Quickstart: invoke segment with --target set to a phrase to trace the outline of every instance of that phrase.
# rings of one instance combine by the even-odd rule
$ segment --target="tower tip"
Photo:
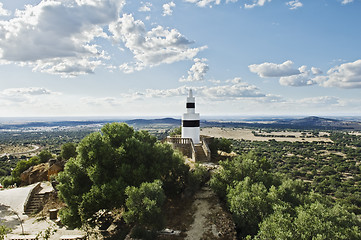
[[[193,97],[193,94],[192,89],[189,89],[189,97]]]

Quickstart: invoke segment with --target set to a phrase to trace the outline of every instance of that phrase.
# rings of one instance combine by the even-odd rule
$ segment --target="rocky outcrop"
[[[27,185],[32,184],[37,182],[48,181],[49,181],[51,176],[53,175],[57,175],[59,172],[63,170],[63,164],[59,161],[55,160],[51,160],[47,163],[44,163],[37,165],[31,167],[25,171],[20,175],[20,178],[22,182],[22,185]]]

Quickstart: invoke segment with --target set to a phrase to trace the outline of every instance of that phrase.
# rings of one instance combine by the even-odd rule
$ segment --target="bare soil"
[[[179,236],[170,235],[164,236],[160,236],[159,239],[164,240],[176,240],[180,239],[189,240],[211,240],[215,239],[224,240],[231,240],[236,239],[236,230],[230,214],[223,207],[220,203],[217,196],[214,193],[207,185],[201,189],[192,197],[185,197],[182,199],[177,199],[168,201],[165,206],[166,215],[167,217],[166,228],[181,231]]]

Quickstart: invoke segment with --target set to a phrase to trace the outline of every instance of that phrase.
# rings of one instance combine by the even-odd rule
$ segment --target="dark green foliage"
[[[220,162],[221,170],[211,178],[210,185],[215,192],[224,200],[228,192],[226,192],[228,187],[232,187],[240,181],[249,176],[251,182],[261,182],[268,188],[273,185],[279,185],[281,181],[270,172],[271,165],[269,161],[265,158],[259,158],[256,154],[251,152],[251,153],[238,156],[237,158]]]
[[[229,208],[233,216],[234,221],[238,229],[242,236],[253,235],[257,234],[258,230],[258,224],[267,216],[272,212],[272,203],[270,198],[268,194],[267,188],[261,183],[253,183],[249,177],[247,177],[242,181],[238,182],[238,184],[233,188],[229,188],[227,196]]]
[[[9,233],[11,229],[7,228],[6,226],[0,225],[0,240],[4,240],[5,237],[7,233]]]
[[[203,184],[205,184],[208,179],[209,179],[210,175],[206,168],[199,165],[195,165],[197,166],[189,172],[188,177],[187,185],[188,185],[190,190],[194,193],[195,192],[201,188]]]
[[[169,136],[173,137],[174,136],[181,135],[182,131],[182,129],[183,128],[179,127],[174,129],[169,133]]]
[[[272,162],[273,166],[272,171],[285,174],[292,179],[299,179],[311,182],[310,188],[320,193],[333,196],[335,200],[341,204],[346,204],[348,209],[356,214],[361,214],[361,201],[355,201],[355,196],[361,195],[361,169],[359,163],[361,160],[361,148],[358,146],[361,141],[361,136],[348,134],[343,132],[331,132],[330,137],[335,142],[297,142],[263,141],[233,141],[232,145],[235,151],[239,153],[246,153],[251,151],[260,156],[264,156]]]
[[[115,208],[121,208],[125,202],[125,190],[127,186],[139,186],[144,182],[151,182],[159,178],[163,183],[163,188],[167,194],[178,193],[184,188],[188,171],[188,167],[184,165],[182,157],[178,154],[174,153],[171,147],[167,144],[160,144],[156,139],[147,132],[143,131],[135,131],[130,127],[123,123],[113,123],[107,124],[102,128],[101,132],[92,133],[85,137],[77,146],[77,158],[72,158],[66,163],[64,172],[60,173],[58,177],[59,184],[58,187],[60,196],[67,204],[68,208],[62,212],[61,216],[64,222],[72,224],[73,227],[78,227],[85,223],[94,224],[96,213],[100,210],[109,210]]]
[[[11,176],[7,176],[3,178],[2,183],[2,184],[5,188],[15,184],[15,183],[19,186],[21,182],[19,178],[15,178]]]
[[[34,166],[41,163],[40,158],[38,156],[34,156],[28,160],[22,160],[18,162],[15,168],[12,172],[12,176],[15,178],[19,178],[21,173],[29,168],[29,167]]]
[[[42,150],[38,155],[40,162],[41,163],[45,163],[52,158],[52,154],[47,150]]]
[[[217,153],[218,150],[229,153],[232,151],[232,141],[228,139],[224,138],[215,138],[209,143],[209,147],[212,153]]]
[[[308,185],[299,180],[292,180],[284,176],[272,172],[271,163],[264,158],[256,156],[259,154],[253,152],[242,156],[233,160],[228,160],[221,163],[222,169],[212,177],[211,182],[212,187],[221,197],[225,199],[231,212],[239,234],[240,238],[253,239],[361,239],[361,223],[355,214],[348,212],[347,207],[336,204],[327,197],[308,190]],[[336,185],[339,180],[335,180]]]
[[[124,213],[124,220],[129,224],[134,224],[145,229],[153,231],[162,229],[164,225],[164,221],[162,213],[162,206],[165,200],[165,195],[162,188],[162,183],[160,180],[156,180],[151,183],[146,182],[141,184],[139,188],[135,187],[127,187],[125,191],[126,197],[127,195],[126,204],[127,209]]]
[[[275,212],[263,221],[260,225],[260,230],[255,239],[299,239],[303,240],[314,239],[342,239],[346,240],[351,239],[361,239],[361,226],[360,222],[355,215],[347,211],[339,205],[329,207],[317,201],[316,202],[296,208],[296,214],[292,216],[280,207],[276,208]]]
[[[76,145],[74,143],[70,142],[68,143],[66,143],[61,146],[61,151],[60,155],[62,159],[67,160],[68,160],[72,157],[74,157],[75,158],[77,154],[76,151]]]

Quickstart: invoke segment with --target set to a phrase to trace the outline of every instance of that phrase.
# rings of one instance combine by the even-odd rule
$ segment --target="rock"
[[[50,176],[55,175],[56,175],[61,171],[63,170],[63,165],[61,162],[57,161],[51,161],[51,164],[48,163],[44,163],[34,166],[31,167],[22,173],[21,172],[20,178],[22,182],[22,185],[27,185],[32,184],[37,182],[48,181],[50,180]]]

